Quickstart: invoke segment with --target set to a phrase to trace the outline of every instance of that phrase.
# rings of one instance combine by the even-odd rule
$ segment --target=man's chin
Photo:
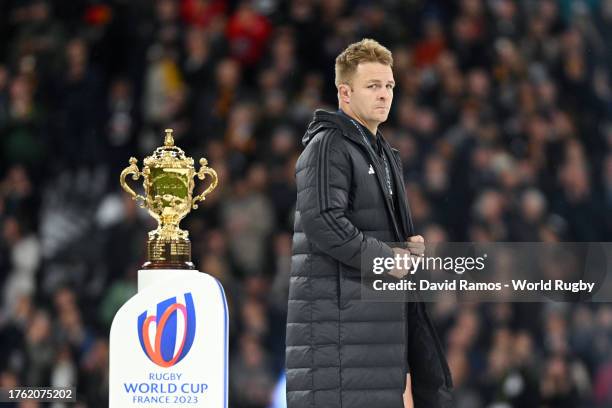
[[[378,124],[385,122],[388,118],[388,112],[373,112],[369,117],[368,122],[374,123],[375,122],[380,123]]]
[[[384,113],[382,113],[377,115],[377,118],[381,123],[386,121],[388,118],[388,112]]]

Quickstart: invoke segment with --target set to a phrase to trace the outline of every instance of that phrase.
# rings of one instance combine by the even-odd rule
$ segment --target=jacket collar
[[[351,118],[347,115],[339,111],[333,112],[326,111],[322,109],[317,109],[314,113],[313,119],[309,124],[307,130],[302,139],[302,142],[304,146],[308,144],[320,130],[331,128],[340,130],[344,136],[353,141],[364,146],[366,148],[371,145],[367,139],[365,141],[355,126],[360,126],[357,121]],[[383,136],[379,131],[376,136]]]
[[[381,135],[380,131],[377,130],[377,134],[375,135],[365,126],[340,109],[338,111],[341,117],[349,121],[353,126],[361,129],[366,136],[371,145],[375,147],[377,140]]]

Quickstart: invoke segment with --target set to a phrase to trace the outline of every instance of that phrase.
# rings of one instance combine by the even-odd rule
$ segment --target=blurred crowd
[[[221,0],[7,0],[0,2],[0,289],[0,386],[77,386],[79,408],[108,406],[108,331],[115,311],[136,292],[136,272],[144,260],[145,233],[155,227],[152,219],[119,188],[118,176],[132,155],[142,159],[163,142],[163,128],[174,128],[176,143],[194,158],[206,157],[219,174],[220,186],[181,224],[189,230],[196,266],[223,282],[230,308],[230,406],[237,408],[269,407],[272,393],[283,372],[285,318],[295,196],[294,166],[301,149],[301,137],[315,108],[338,109],[333,79],[334,57],[351,42],[373,37],[394,52],[396,89],[390,120],[382,128],[383,134],[402,154],[408,196],[417,231],[428,241],[608,241],[612,233],[612,0],[460,0],[456,1],[276,0],[227,1]],[[603,407],[612,405],[612,307],[608,304],[440,304],[429,305],[443,337],[456,387],[457,407]]]

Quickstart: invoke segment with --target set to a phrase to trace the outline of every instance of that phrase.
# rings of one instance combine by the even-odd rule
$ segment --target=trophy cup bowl
[[[218,180],[215,170],[209,167],[206,159],[200,159],[200,168],[196,173],[193,158],[185,156],[183,150],[174,145],[174,140],[172,136],[172,129],[166,129],[164,146],[157,148],[152,155],[144,158],[144,166],[141,172],[137,165],[137,159],[133,157],[129,160],[130,165],[121,172],[120,183],[123,189],[130,194],[139,206],[147,209],[150,215],[158,221],[158,227],[148,233],[147,251],[148,259],[143,266],[144,269],[195,269],[191,260],[191,246],[187,231],[180,229],[179,223],[191,210],[198,208],[198,202],[205,200],[206,196],[216,188]],[[136,193],[128,184],[126,179],[130,174],[135,181],[143,177],[144,196]],[[193,196],[196,175],[201,181],[208,177],[212,179],[209,185],[200,195]]]

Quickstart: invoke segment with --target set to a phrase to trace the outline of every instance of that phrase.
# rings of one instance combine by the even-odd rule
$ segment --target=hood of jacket
[[[302,143],[305,147],[316,135],[316,134],[325,129],[339,129],[344,135],[344,136],[360,144],[365,143],[361,138],[356,136],[354,130],[354,126],[346,116],[339,112],[331,112],[320,109],[317,109],[314,113],[313,119],[309,124],[307,129],[302,139]]]

